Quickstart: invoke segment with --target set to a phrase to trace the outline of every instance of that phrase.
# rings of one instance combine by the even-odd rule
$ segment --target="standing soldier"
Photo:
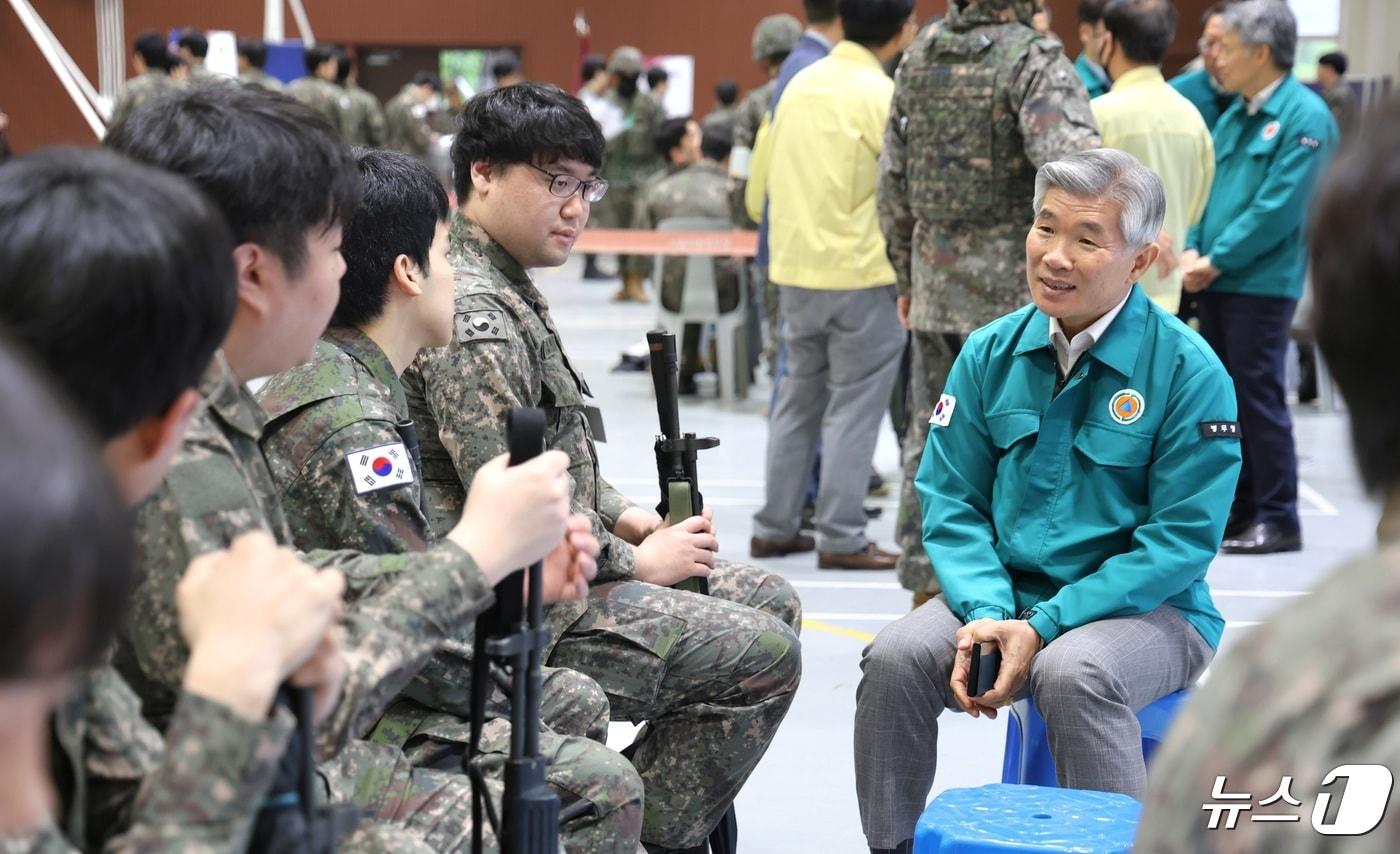
[[[750,91],[738,108],[734,127],[733,146],[729,167],[731,176],[736,179],[733,207],[733,218],[736,226],[756,230],[757,224],[748,216],[743,202],[752,151],[758,130],[769,109],[777,75],[783,63],[802,35],[802,24],[790,14],[777,14],[763,18],[754,30],[752,44],[753,59],[765,72],[768,82]],[[762,293],[766,328],[764,355],[771,374],[775,368],[778,342],[778,317],[777,290],[767,281],[766,268],[753,264],[750,269],[755,291]]]
[[[963,340],[969,333],[1026,303],[1023,266],[1025,236],[1031,225],[1035,171],[1045,163],[1100,144],[1084,86],[1056,41],[1039,34],[1030,24],[1037,0],[955,0],[946,18],[924,30],[906,53],[896,75],[896,89],[881,160],[878,199],[880,224],[897,278],[898,310],[902,324],[913,332],[908,432],[903,443],[904,472],[896,534],[901,553],[897,567],[902,586],[914,592],[915,608],[940,590],[922,543],[922,515],[914,485],[933,407]]]
[[[163,37],[155,31],[145,31],[138,36],[133,45],[132,65],[137,74],[125,82],[117,94],[110,124],[115,124],[133,108],[162,93],[179,87],[180,83],[169,75],[170,64],[168,48]]]
[[[280,91],[284,88],[282,82],[264,70],[267,56],[266,45],[262,39],[248,37],[238,38],[237,45],[239,80],[245,84],[256,85],[274,91]]]
[[[183,32],[177,42],[177,53],[188,65],[192,82],[199,83],[217,79],[222,80],[226,78],[207,69],[205,62],[209,47],[208,40],[204,33],[194,29],[190,29]]]
[[[665,166],[655,149],[653,138],[665,115],[659,100],[651,93],[639,91],[638,79],[642,71],[643,54],[636,47],[622,46],[613,51],[607,69],[613,77],[613,87],[606,97],[623,115],[622,131],[606,141],[604,178],[608,181],[609,193],[593,213],[600,227],[625,228],[630,226],[639,194],[652,175]],[[634,256],[619,256],[619,268],[623,281],[620,290],[611,297],[615,301],[648,302],[644,288],[645,265],[651,259]]]
[[[338,70],[338,53],[332,46],[316,45],[305,49],[304,58],[307,74],[289,84],[286,90],[288,94],[322,114],[329,119],[332,125],[343,133],[345,128],[345,114],[348,103],[343,91],[334,83]]]
[[[337,54],[337,82],[347,103],[343,116],[342,133],[349,144],[379,148],[384,146],[387,134],[385,116],[377,98],[357,85],[349,55],[342,51]]]
[[[428,122],[429,102],[440,87],[437,76],[427,71],[420,71],[399,93],[386,104],[385,113],[386,117],[387,147],[400,151],[426,161],[429,146],[437,136]]]

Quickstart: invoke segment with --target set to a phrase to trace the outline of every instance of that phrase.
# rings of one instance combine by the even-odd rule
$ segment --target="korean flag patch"
[[[415,478],[410,458],[403,443],[396,442],[384,445],[352,452],[345,457],[357,494],[363,494],[414,482]]]
[[[942,394],[938,402],[934,408],[929,423],[934,426],[947,427],[950,421],[957,402],[955,397],[947,394]]]

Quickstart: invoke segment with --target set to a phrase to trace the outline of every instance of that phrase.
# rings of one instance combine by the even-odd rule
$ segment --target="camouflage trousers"
[[[941,393],[964,336],[917,331],[913,331],[907,407],[908,425],[902,448],[902,475],[899,508],[896,520],[896,542],[900,552],[896,566],[899,582],[906,590],[936,594],[940,589],[923,543],[922,516],[915,480],[925,447],[933,407]]]
[[[646,184],[625,185],[614,183],[609,185],[607,193],[602,201],[592,206],[590,224],[598,228],[633,228],[636,214],[636,207]],[[652,272],[653,256],[618,255],[619,276],[635,272],[649,277]]]
[[[771,742],[792,701],[800,679],[800,601],[790,585],[779,576],[748,565],[719,561],[710,577],[711,597],[633,581],[611,582],[594,587],[583,613],[561,634],[549,664],[578,670],[594,678],[607,693],[613,719],[646,723],[627,752],[645,785],[645,808],[641,836],[646,843],[681,849],[700,844],[721,818]]]
[[[768,268],[750,264],[752,293],[761,294],[764,323],[762,351],[770,378],[776,377],[778,351],[781,338],[779,300],[778,286],[773,284],[768,277]]]

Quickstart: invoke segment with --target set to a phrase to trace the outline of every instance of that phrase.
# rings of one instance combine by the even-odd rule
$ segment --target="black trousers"
[[[1223,293],[1200,292],[1197,309],[1201,334],[1217,353],[1234,381],[1241,425],[1243,463],[1232,510],[1232,518],[1274,524],[1287,533],[1299,530],[1297,507],[1297,463],[1291,419],[1285,399],[1285,363],[1292,319],[1298,301],[1292,299]]]

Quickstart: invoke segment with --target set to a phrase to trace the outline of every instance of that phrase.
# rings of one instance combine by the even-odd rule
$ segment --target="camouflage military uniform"
[[[298,549],[345,548],[376,554],[425,551],[433,542],[422,507],[422,487],[413,450],[399,427],[407,421],[408,409],[400,382],[384,352],[359,329],[332,328],[321,338],[311,361],[275,376],[260,391],[259,398],[269,416],[261,443]],[[608,701],[599,686],[578,672],[547,668],[542,694],[540,751],[553,757],[547,777],[567,806],[582,797],[594,804],[588,822],[571,822],[563,828],[562,840],[570,851],[634,851],[641,821],[641,782],[625,759],[601,745],[607,739]],[[441,767],[445,756],[461,757],[470,736],[470,632],[450,640],[377,724],[371,739],[404,748],[412,761]],[[383,487],[362,492],[348,460],[357,453],[375,449],[398,463],[394,470],[407,472],[405,479],[389,475]],[[498,689],[490,712],[496,732],[510,719],[506,693]],[[504,764],[493,760],[494,771],[503,772]]]
[[[332,800],[354,800],[378,820],[400,822],[440,850],[470,838],[470,788],[464,775],[412,768],[402,752],[391,745],[349,741],[367,731],[448,638],[461,636],[477,613],[491,602],[492,594],[469,555],[453,544],[444,543],[422,554],[377,556],[347,551],[315,551],[301,555],[313,567],[339,567],[345,574],[352,602],[342,621],[348,670],[339,704],[317,733],[321,754],[335,757],[323,770],[331,784]],[[292,541],[272,477],[257,444],[264,424],[263,411],[218,355],[200,385],[206,404],[197,414],[164,481],[137,514],[135,532],[138,583],[115,661],[143,700],[143,713],[160,726],[168,719],[188,654],[178,628],[174,597],[179,578],[194,557],[228,545],[235,536],[251,530],[268,530],[283,545]]]
[[[428,123],[428,107],[417,99],[410,83],[385,105],[386,133],[386,146],[421,159],[426,158],[433,131]]]
[[[272,91],[283,91],[284,87],[281,81],[259,68],[251,68],[239,75],[239,80],[246,85],[256,85]]]
[[[286,93],[324,115],[343,135],[345,128],[345,114],[349,105],[349,100],[344,91],[335,84],[313,75],[307,75],[293,81],[285,89]]]
[[[1392,770],[1400,767],[1400,690],[1397,686],[1396,652],[1400,650],[1400,624],[1395,619],[1394,604],[1400,596],[1400,492],[1392,492],[1381,527],[1379,551],[1350,563],[1326,579],[1315,592],[1280,611],[1215,660],[1210,678],[1180,713],[1152,764],[1135,851],[1145,853],[1190,851],[1264,851],[1285,854],[1332,851],[1384,854],[1400,849],[1400,818],[1392,803],[1375,831],[1342,839],[1314,831],[1319,796],[1325,792],[1333,802],[1320,810],[1331,824],[1367,797],[1357,776],[1321,787],[1329,771],[1346,764],[1380,764]],[[1208,803],[1245,805],[1234,829],[1227,829],[1228,812],[1213,831],[1208,826]],[[1299,806],[1274,797],[1272,805],[1261,805],[1282,788],[1285,776],[1293,778],[1287,793]],[[1301,816],[1298,822],[1254,821],[1253,817],[1272,814]],[[1248,796],[1234,802],[1214,795],[1217,777],[1225,777],[1219,792]]]
[[[634,228],[653,229],[664,220],[677,217],[703,217],[729,221],[731,181],[726,170],[719,164],[707,159],[664,176],[651,185],[639,205]],[[661,302],[670,311],[680,311],[684,287],[685,258],[673,258],[666,261],[660,286]],[[733,259],[723,258],[716,261],[716,277],[721,311],[730,311],[737,305],[739,296],[739,271]]]
[[[181,87],[181,83],[162,70],[153,69],[126,81],[118,92],[112,113],[111,124],[117,123],[134,108],[163,93]]]
[[[608,192],[602,201],[592,206],[591,220],[597,227],[630,228],[640,194],[650,178],[665,167],[665,162],[656,151],[653,136],[666,117],[659,100],[649,92],[638,92],[630,101],[611,91],[604,98],[623,114],[624,127],[621,133],[607,141],[602,175],[609,183]],[[639,256],[624,256],[619,259],[623,270],[647,274],[651,258]]]
[[[480,465],[505,450],[504,413],[513,406],[543,406],[547,416],[547,444],[570,455],[575,511],[589,515],[601,544],[598,578],[586,603],[559,603],[548,611],[552,632],[549,664],[580,670],[597,680],[608,694],[614,720],[648,721],[630,756],[645,784],[644,842],[674,847],[698,845],[723,814],[769,744],[791,701],[800,675],[800,646],[792,628],[800,619],[800,602],[786,581],[752,567],[717,561],[708,598],[633,581],[635,559],[631,546],[609,533],[630,502],[599,476],[593,439],[602,420],[584,401],[591,393],[565,353],[544,299],[520,265],[481,229],[459,216],[452,232],[457,264],[455,341],[447,347],[423,352],[403,378],[412,414],[422,433],[424,478],[432,522],[438,530],[463,504],[463,488]]]
[[[732,105],[728,106],[717,106],[704,116],[701,122],[702,132],[733,135],[738,115],[738,106]]]
[[[914,332],[909,403],[909,430],[903,442],[903,482],[896,530],[901,553],[897,569],[901,583],[912,591],[937,592],[937,583],[922,543],[922,521],[914,480],[927,436],[927,424],[961,339],[973,330],[1025,304],[1029,296],[1024,278],[1024,242],[1031,223],[1035,171],[1044,163],[1100,144],[1085,89],[1058,43],[1036,33],[1028,24],[1036,5],[1028,0],[972,0],[922,31],[901,62],[881,159],[877,207],[900,296],[913,298],[909,321]]]
[[[347,104],[342,117],[344,137],[349,144],[379,148],[385,145],[387,135],[386,118],[377,98],[366,90],[353,85],[342,87]]]

